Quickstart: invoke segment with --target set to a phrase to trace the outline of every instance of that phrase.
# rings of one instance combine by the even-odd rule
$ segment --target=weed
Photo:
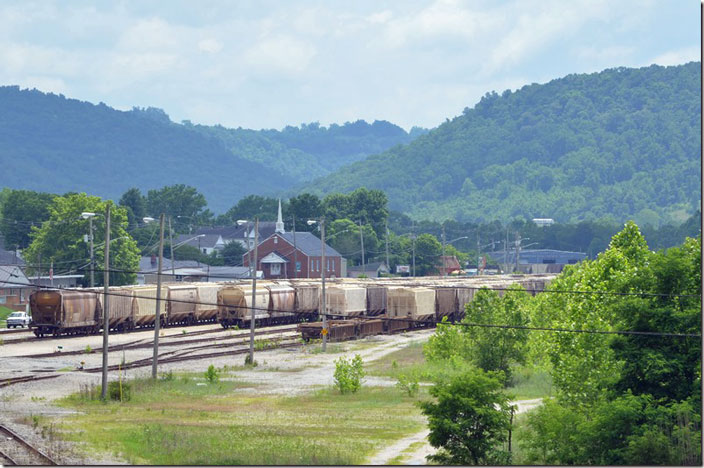
[[[0,338],[0,346],[4,345],[4,340]]]
[[[259,351],[275,347],[276,343],[272,340],[268,339],[263,339],[259,340],[255,340],[254,345],[254,349],[258,351]]]
[[[44,401],[47,399],[44,397],[31,396],[31,401],[35,402]]]
[[[205,377],[208,381],[210,384],[217,383],[219,379],[218,372],[218,370],[211,364],[205,373]]]
[[[187,330],[183,329],[182,328],[182,333],[183,335],[187,334]]]
[[[398,368],[398,364],[396,360],[393,360],[391,366],[393,369],[397,369]]]
[[[86,345],[85,350],[84,349],[85,354],[91,354],[93,350],[92,349],[90,345]]]
[[[162,373],[160,375],[161,380],[166,381],[173,381],[174,379],[173,371],[172,370],[168,370],[170,371]]]
[[[419,385],[417,376],[413,375],[407,376],[403,374],[399,374],[396,386],[409,396],[412,397],[417,395],[419,391]]]
[[[120,381],[113,381],[108,383],[108,399],[115,401],[129,401],[131,398],[131,386],[129,383]]]
[[[349,393],[356,393],[361,387],[362,383],[361,379],[364,377],[363,363],[360,355],[356,354],[350,361],[343,357],[338,358],[335,362],[336,370],[335,368],[334,377],[335,385],[342,394]]]
[[[257,361],[252,359],[251,355],[248,354],[245,358],[245,364],[244,362],[245,367],[251,367],[249,368],[257,367],[258,365]]]
[[[36,430],[39,425],[40,421],[40,416],[38,415],[34,415],[34,414],[31,416],[32,420],[32,428]]]

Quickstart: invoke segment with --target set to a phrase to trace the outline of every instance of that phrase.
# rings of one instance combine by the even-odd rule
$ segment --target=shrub
[[[218,374],[218,370],[211,364],[205,373],[205,377],[208,381],[209,383],[214,384],[212,383],[217,383],[219,379]]]
[[[334,361],[336,368],[334,374],[335,386],[339,389],[342,394],[349,393],[353,393],[359,390],[362,384],[361,380],[364,376],[363,363],[360,355],[356,355],[351,360],[341,357]]]
[[[90,345],[86,345],[85,350],[84,349],[85,354],[90,354],[92,353],[92,349]]]
[[[419,385],[417,376],[414,375],[408,376],[401,374],[398,379],[396,386],[409,396],[414,396],[418,394],[419,390]]]
[[[108,383],[108,399],[116,401],[129,401],[131,398],[131,386],[129,383],[118,381],[113,381]]]

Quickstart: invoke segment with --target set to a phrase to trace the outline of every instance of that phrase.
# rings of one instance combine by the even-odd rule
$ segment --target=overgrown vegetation
[[[198,385],[197,379],[178,379],[169,380],[133,380],[132,400],[119,404],[112,402],[106,404],[77,395],[65,399],[62,404],[79,409],[80,413],[64,419],[60,427],[63,437],[87,443],[88,450],[102,450],[124,456],[131,464],[243,465],[339,465],[362,464],[380,447],[406,435],[419,431],[423,424],[420,412],[413,402],[392,388],[362,388],[354,394],[341,395],[337,390],[327,389],[308,395],[288,398],[254,391],[233,391],[246,384],[223,381],[210,385]]]
[[[357,353],[353,358],[349,359],[342,357],[335,360],[335,365],[334,380],[336,388],[343,394],[356,392],[362,387],[362,379],[365,375],[361,356]]]
[[[701,465],[701,239],[687,239],[682,246],[652,253],[636,225],[630,221],[597,259],[567,268],[543,293],[531,299],[519,291],[509,291],[502,298],[490,291],[480,291],[468,308],[462,325],[442,324],[423,350],[428,363],[441,363],[452,371],[449,375],[439,372],[433,377],[437,387],[430,393],[452,409],[444,417],[453,423],[431,425],[431,439],[446,463],[477,463],[478,458],[463,446],[464,458],[448,458],[454,451],[444,446],[449,432],[460,438],[467,436],[463,425],[476,416],[477,402],[464,409],[452,400],[462,389],[444,392],[452,382],[459,382],[463,375],[481,375],[482,370],[460,370],[472,365],[496,373],[491,377],[504,383],[525,385],[532,380],[538,396],[553,395],[554,399],[545,399],[543,405],[522,417],[518,432],[519,454],[512,462],[520,464],[636,465],[647,464],[674,465]],[[482,327],[491,324],[561,330],[582,330],[578,333]],[[504,441],[498,436],[491,450],[500,450]],[[548,371],[550,380],[541,378]]]

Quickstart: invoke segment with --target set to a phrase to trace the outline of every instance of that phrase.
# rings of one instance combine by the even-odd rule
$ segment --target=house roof
[[[31,287],[32,285],[21,269],[17,266],[9,265],[11,266],[4,266],[0,265],[0,288],[18,288]]]
[[[174,245],[179,243],[183,243],[190,246],[198,248],[214,248],[219,243],[224,243],[220,234],[198,234],[203,236],[201,237],[195,237],[199,235],[183,234],[174,239]]]
[[[147,256],[140,257],[139,272],[144,273],[150,273],[158,271],[158,264],[152,265],[151,261],[151,257]],[[191,260],[174,260],[174,268],[181,268],[198,267],[199,265],[197,261]],[[164,257],[162,267],[163,273],[172,268],[170,259]]]
[[[378,271],[380,267],[385,266],[385,262],[381,261],[383,262],[372,262],[368,263],[364,266],[364,270],[369,272],[374,271]],[[348,272],[351,271],[362,271],[362,267],[363,266],[359,265],[358,266],[354,266],[350,267],[347,268]]]
[[[220,235],[224,241],[229,241],[235,239],[245,239],[248,228],[246,224],[241,226],[236,225],[226,226],[201,227],[197,229],[194,235],[202,234],[209,235]],[[275,231],[275,222],[260,221],[258,226],[259,236],[262,240],[271,236]],[[250,232],[250,237],[254,237],[254,234]]]
[[[321,239],[309,232],[295,232],[296,241],[295,244],[298,249],[308,256],[322,256]],[[341,254],[327,244],[325,250],[326,257],[341,257]],[[278,234],[292,245],[294,245],[293,232],[286,232]]]
[[[16,255],[14,251],[0,250],[0,265],[24,265],[25,263],[23,259],[22,259],[20,255]]]

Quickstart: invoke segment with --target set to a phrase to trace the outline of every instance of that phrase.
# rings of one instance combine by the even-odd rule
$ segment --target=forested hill
[[[609,216],[619,220],[635,218],[637,222],[655,224],[671,220],[680,222],[697,209],[701,193],[700,167],[701,141],[701,87],[700,62],[671,67],[652,66],[638,69],[616,68],[597,73],[572,75],[543,84],[528,85],[515,92],[488,93],[471,109],[408,144],[371,157],[308,185],[309,191],[326,193],[352,190],[361,186],[386,190],[392,209],[406,212],[422,219],[505,220],[515,216],[551,217],[564,222]]]
[[[217,138],[234,154],[243,158],[261,163],[276,170],[297,182],[306,182],[318,177],[326,175],[347,164],[365,159],[369,155],[380,153],[396,145],[408,143],[421,134],[427,133],[426,129],[415,127],[408,133],[401,128],[386,121],[374,121],[372,124],[359,120],[355,122],[342,125],[332,124],[328,127],[322,127],[317,123],[303,124],[299,127],[286,126],[283,130],[269,130],[231,129],[220,126],[212,126],[192,125],[188,122],[184,122],[188,127],[205,135]]]
[[[423,130],[410,133],[388,122],[367,123],[363,121],[325,128],[312,124],[300,127],[287,127],[283,131],[269,130],[258,131],[173,123],[162,110],[153,108],[118,111],[102,103],[97,105],[35,90],[21,90],[15,85],[0,88],[0,187],[58,193],[77,191],[118,199],[130,186],[146,190],[179,183],[193,186],[205,195],[212,211],[224,211],[248,193],[272,194],[317,176],[324,175],[348,163],[408,141]]]

